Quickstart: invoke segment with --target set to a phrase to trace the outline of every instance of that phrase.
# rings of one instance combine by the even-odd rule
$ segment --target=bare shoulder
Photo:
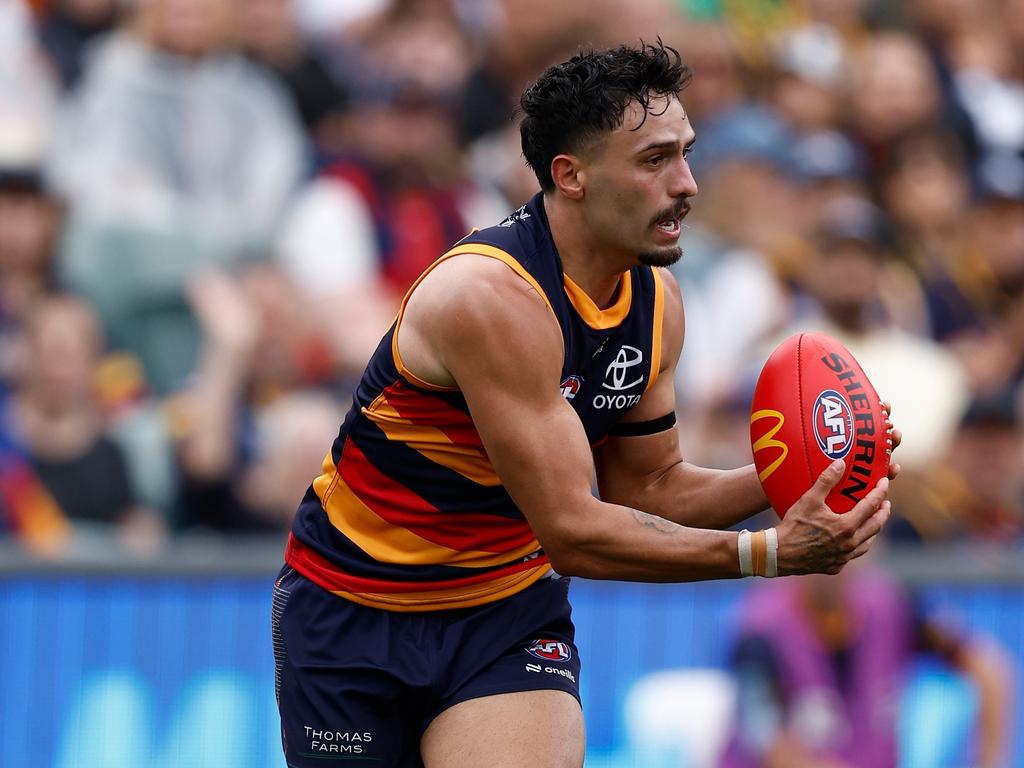
[[[502,351],[501,359],[508,360],[523,355],[535,355],[538,363],[549,360],[561,365],[561,334],[543,295],[504,263],[496,259],[474,254],[459,254],[439,263],[414,290],[405,309],[398,340],[404,364],[416,375],[434,384],[461,387],[466,368],[482,369],[489,358]]]

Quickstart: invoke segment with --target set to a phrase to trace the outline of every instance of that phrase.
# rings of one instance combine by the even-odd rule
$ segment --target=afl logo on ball
[[[569,375],[561,384],[561,391],[562,395],[567,401],[571,401],[575,397],[582,385],[583,379],[577,375]]]
[[[546,661],[559,662],[569,661],[572,655],[570,646],[566,643],[551,639],[542,638],[534,641],[531,645],[526,647],[526,651],[535,657]]]
[[[816,398],[813,415],[814,432],[818,446],[827,457],[833,460],[844,458],[849,452],[853,444],[854,431],[852,410],[844,396],[835,390],[825,390]]]

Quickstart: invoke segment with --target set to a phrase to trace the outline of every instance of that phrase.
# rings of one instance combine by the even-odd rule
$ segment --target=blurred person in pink
[[[900,763],[898,733],[901,699],[916,656],[932,654],[966,677],[978,694],[975,764],[981,768],[1001,768],[1007,760],[1013,668],[1006,652],[990,639],[960,631],[925,615],[894,580],[870,564],[858,565],[837,575],[789,578],[750,589],[738,608],[739,634],[732,661],[738,684],[737,712],[731,738],[720,768],[892,768]]]
[[[133,350],[142,360],[151,384],[162,394],[180,385],[194,365],[199,337],[185,300],[183,286],[189,274],[205,266],[236,264],[263,257],[285,203],[305,171],[306,151],[302,130],[286,92],[266,73],[234,51],[235,18],[230,0],[146,0],[135,6],[122,27],[93,50],[79,85],[66,102],[49,162],[50,179],[69,203],[69,224],[60,261],[62,278],[96,303],[113,344]]]

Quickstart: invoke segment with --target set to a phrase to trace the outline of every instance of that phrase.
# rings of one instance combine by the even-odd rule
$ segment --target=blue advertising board
[[[15,768],[283,768],[273,690],[273,666],[269,626],[271,577],[45,573],[0,575],[0,766]],[[732,640],[734,610],[745,586],[742,582],[655,586],[578,581],[571,589],[583,665],[582,690],[587,721],[588,768],[614,768],[700,765],[709,746],[680,742],[692,734],[684,727],[688,719],[727,716],[728,676],[724,673]],[[941,768],[961,760],[973,703],[969,689],[943,672],[924,672],[906,698],[903,768]],[[928,600],[951,606],[968,627],[998,637],[1024,670],[1024,594],[1017,586],[928,586]],[[716,738],[721,728],[709,722],[690,729],[706,740]],[[1024,713],[1018,708],[1016,733],[1024,732]],[[1018,745],[1014,765],[1022,765]]]

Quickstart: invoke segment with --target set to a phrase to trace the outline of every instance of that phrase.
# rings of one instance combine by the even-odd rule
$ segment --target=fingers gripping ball
[[[848,511],[888,473],[890,446],[885,417],[878,395],[852,354],[842,344],[822,333],[802,333],[791,337],[778,346],[766,362],[756,383],[751,412],[751,438],[755,466],[767,497],[778,514],[782,517],[836,458],[844,461],[845,469],[841,480],[827,496],[826,503],[836,514]]]

